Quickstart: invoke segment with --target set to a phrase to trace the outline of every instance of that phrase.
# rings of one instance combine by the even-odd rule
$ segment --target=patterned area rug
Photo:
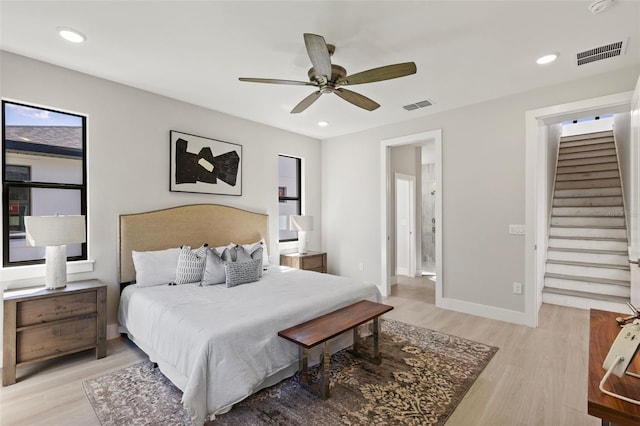
[[[236,405],[229,413],[218,416],[211,425],[441,425],[445,423],[478,376],[496,352],[498,348],[391,320],[383,320],[380,344],[383,357],[382,365],[377,366],[343,351],[331,356],[331,398],[325,401],[315,397],[300,387],[296,377],[290,378],[270,388],[262,390]],[[181,405],[181,391],[174,386],[149,362],[143,362],[104,376],[85,381],[82,386],[102,425],[190,425],[191,423]],[[371,344],[366,338],[363,345]]]

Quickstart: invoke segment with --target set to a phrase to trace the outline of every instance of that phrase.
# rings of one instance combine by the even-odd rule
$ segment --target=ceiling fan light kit
[[[349,103],[369,111],[377,109],[380,105],[371,99],[358,93],[343,88],[342,86],[361,84],[387,80],[415,74],[417,70],[414,62],[402,63],[380,67],[349,75],[344,67],[331,63],[331,57],[335,51],[335,46],[326,43],[324,38],[320,35],[305,33],[304,40],[307,52],[313,66],[308,72],[309,82],[290,80],[259,78],[239,78],[240,81],[262,83],[312,86],[317,87],[317,91],[307,96],[291,110],[292,114],[300,113],[308,108],[323,94],[333,93]]]

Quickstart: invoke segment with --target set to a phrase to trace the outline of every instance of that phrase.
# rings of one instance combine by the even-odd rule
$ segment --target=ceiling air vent
[[[624,54],[626,49],[626,43],[622,41],[617,42],[578,53],[576,57],[578,66],[618,56]]]
[[[432,101],[427,100],[423,100],[412,104],[410,104],[403,106],[404,109],[408,111],[416,110],[417,109],[427,107],[433,105]]]

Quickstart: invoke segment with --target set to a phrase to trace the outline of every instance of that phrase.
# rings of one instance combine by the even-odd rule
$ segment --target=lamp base
[[[300,254],[306,254],[308,253],[307,248],[307,242],[306,231],[298,231],[298,241],[299,239],[298,245],[299,243],[298,252]]]
[[[51,290],[63,288],[65,287],[67,278],[66,263],[67,258],[66,245],[59,246],[46,246],[46,262],[45,267],[46,271],[45,280],[45,288]]]

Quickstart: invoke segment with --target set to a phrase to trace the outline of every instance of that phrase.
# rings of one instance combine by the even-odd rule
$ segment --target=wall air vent
[[[622,55],[626,52],[626,41],[620,41],[614,43],[577,53],[576,57],[578,66]]]
[[[403,106],[404,109],[408,111],[416,110],[417,109],[427,107],[433,105],[433,104],[434,103],[429,100],[425,100],[410,104]]]

